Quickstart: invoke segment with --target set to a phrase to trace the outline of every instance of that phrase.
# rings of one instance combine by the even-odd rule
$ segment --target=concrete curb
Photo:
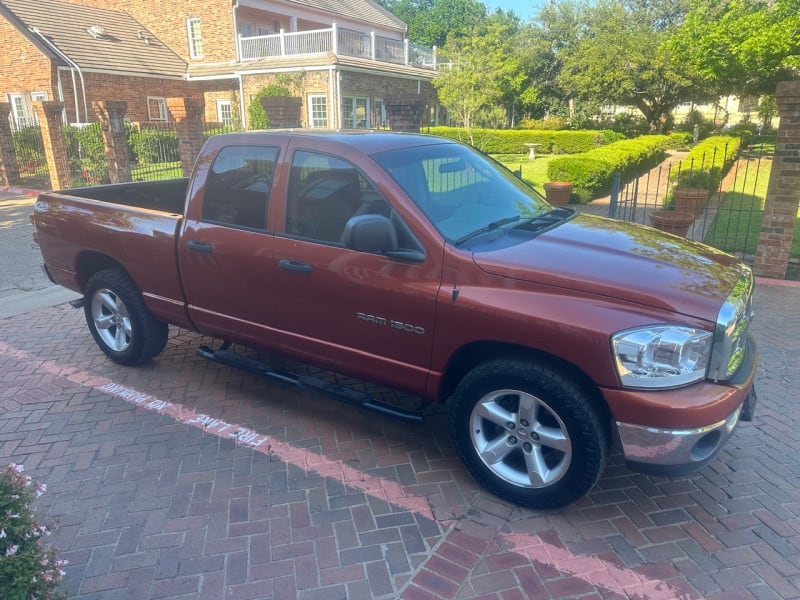
[[[0,192],[5,192],[13,194],[32,196],[37,196],[45,191],[39,190],[29,188],[25,188],[14,186],[0,186]]]
[[[6,319],[38,309],[47,308],[68,302],[80,298],[81,295],[68,289],[53,285],[43,289],[18,293],[4,297],[0,297],[0,319]]]

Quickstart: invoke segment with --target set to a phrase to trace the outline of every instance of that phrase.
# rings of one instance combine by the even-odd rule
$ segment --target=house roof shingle
[[[46,44],[36,38],[43,35],[82,69],[108,71],[182,78],[186,71],[186,62],[126,12],[98,8],[50,0],[0,0],[1,4],[27,28],[33,28],[40,33],[26,32],[37,45],[46,48]],[[98,31],[104,33],[96,39],[86,30],[99,25]],[[48,55],[55,55],[48,50]]]

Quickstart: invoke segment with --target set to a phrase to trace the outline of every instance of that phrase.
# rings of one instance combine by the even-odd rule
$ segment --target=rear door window
[[[207,179],[202,210],[202,221],[250,229],[264,230],[266,226],[266,219],[278,148],[259,146],[229,146],[220,150],[212,166]]]

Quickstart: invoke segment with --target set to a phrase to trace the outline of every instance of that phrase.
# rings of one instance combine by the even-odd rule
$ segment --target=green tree
[[[530,85],[516,55],[512,23],[503,18],[496,18],[485,23],[483,27],[472,35],[450,37],[442,50],[443,61],[449,61],[441,67],[440,76],[433,80],[440,100],[448,109],[457,122],[466,129],[469,140],[473,143],[472,128],[479,125],[502,126],[516,101],[535,98],[536,92]]]
[[[556,113],[568,102],[569,94],[560,83],[560,76],[565,58],[575,49],[585,30],[582,13],[586,5],[578,1],[564,0],[558,3],[552,2],[546,3],[537,14],[535,21],[522,26],[518,36],[517,53],[522,67],[530,83],[538,92],[535,102],[520,107],[525,116],[543,117]]]
[[[580,97],[611,104],[632,105],[639,109],[653,130],[663,129],[668,123],[672,110],[682,102],[707,98],[699,84],[699,78],[690,66],[682,62],[668,42],[675,23],[680,18],[671,4],[668,11],[658,11],[656,4],[649,2],[625,2],[621,0],[603,0],[592,5],[590,10],[583,10],[586,30],[570,54],[565,59],[559,82],[567,91]]]
[[[761,94],[774,92],[777,80],[796,78],[800,62],[800,0],[694,0],[683,23],[675,32],[671,44],[681,61],[698,72],[704,79],[706,85],[722,94]]]
[[[408,37],[411,41],[424,45],[441,47],[445,44],[448,37],[455,37],[469,35],[487,16],[486,6],[478,0],[398,0],[392,3],[390,10],[408,25]]]

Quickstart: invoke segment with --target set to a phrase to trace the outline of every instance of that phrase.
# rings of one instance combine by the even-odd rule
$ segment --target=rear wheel
[[[499,360],[485,363],[470,371],[457,387],[451,407],[451,432],[457,451],[474,478],[495,495],[520,505],[543,509],[565,506],[586,494],[596,482],[605,466],[609,443],[609,431],[584,390],[559,371],[538,363],[521,360]]]
[[[154,318],[145,305],[139,290],[126,274],[118,270],[109,269],[98,272],[91,276],[84,290],[84,310],[87,323],[95,340],[104,353],[117,363],[130,366],[139,365],[147,362],[162,351],[166,345],[168,334],[168,325]]]

